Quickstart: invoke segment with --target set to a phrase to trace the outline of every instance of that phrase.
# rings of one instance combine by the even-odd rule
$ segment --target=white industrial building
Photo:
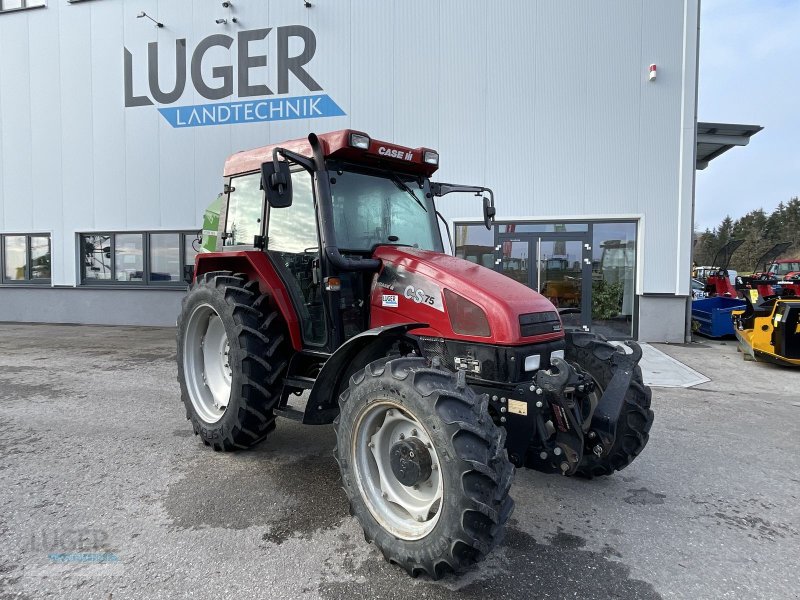
[[[192,261],[192,244],[206,207],[222,190],[222,166],[232,152],[326,131],[351,128],[406,146],[437,148],[442,158],[436,180],[488,186],[496,191],[498,223],[491,233],[481,226],[479,202],[453,196],[438,202],[453,231],[457,254],[499,270],[539,290],[559,305],[584,308],[573,322],[620,337],[683,342],[689,295],[696,141],[696,104],[699,0],[493,0],[175,0],[0,0],[0,321],[173,325],[183,292],[182,267]],[[706,160],[757,131],[733,128],[716,146],[713,127],[704,134]]]

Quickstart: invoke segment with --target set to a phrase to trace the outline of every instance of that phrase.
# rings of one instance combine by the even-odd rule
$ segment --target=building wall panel
[[[91,142],[92,179],[86,180],[92,187],[94,199],[93,219],[88,228],[118,230],[127,229],[126,210],[126,192],[127,188],[125,143],[126,135],[126,111],[118,109],[124,103],[122,60],[120,45],[124,35],[125,24],[123,4],[118,2],[91,2],[80,9],[83,17],[89,19],[91,35],[91,69],[90,73],[92,122],[90,134]],[[64,8],[65,15],[72,12]],[[71,93],[68,88],[65,93]]]
[[[95,225],[94,218],[94,149],[93,134],[95,121],[92,109],[93,97],[91,33],[91,21],[83,5],[78,11],[60,5],[58,55],[51,58],[60,62],[60,98],[53,101],[60,102],[62,113],[61,129],[62,143],[61,160],[62,166],[63,224],[60,231],[54,232],[53,243],[52,278],[54,284],[74,285],[80,276],[77,267],[79,263],[76,232],[93,229]],[[117,189],[116,193],[102,201],[125,204],[126,191],[124,186]],[[123,148],[119,147],[113,151],[121,152]]]
[[[60,95],[60,62],[52,60],[50,48],[59,35],[59,13],[53,10],[39,19],[29,19],[29,47],[30,69],[29,74],[30,92],[31,128],[30,184],[29,190],[34,230],[50,232],[61,227],[63,201],[61,184],[62,172],[61,106],[52,100]],[[38,40],[51,40],[43,45]]]
[[[447,23],[439,31],[440,42],[439,87],[438,101],[430,104],[437,107],[438,117],[438,146],[442,155],[441,179],[455,183],[483,183],[486,173],[485,155],[487,140],[486,133],[488,40],[483,30],[483,24],[487,6],[479,0],[445,0],[440,3],[441,14]],[[475,203],[469,196],[449,196],[441,202],[446,215],[451,215],[455,206],[464,202]]]
[[[5,227],[11,231],[24,231],[33,227],[33,203],[31,183],[32,173],[32,160],[30,64],[30,55],[28,23],[28,15],[13,15],[14,19],[0,24],[0,53],[3,57],[2,82],[0,89],[0,101],[3,107],[2,119],[4,174],[2,184],[6,206]]]
[[[642,290],[647,293],[676,293],[677,283],[674,265],[677,261],[679,236],[678,225],[679,202],[691,202],[691,198],[682,198],[680,192],[680,152],[682,140],[681,118],[682,94],[683,43],[678,43],[676,37],[683,29],[684,8],[680,2],[644,2],[641,27],[643,44],[641,68],[646,70],[651,63],[660,65],[656,82],[650,82],[644,77],[640,86],[638,192],[638,212],[646,214],[650,225],[644,243],[644,258],[646,267],[640,271]]]
[[[587,214],[634,212],[631,200],[637,197],[638,176],[636,154],[630,151],[639,146],[639,103],[641,82],[647,77],[647,70],[642,68],[642,38],[634,35],[610,35],[616,28],[636,32],[641,26],[642,13],[641,4],[622,0],[612,0],[607,2],[589,4],[586,8],[589,25],[587,33],[588,47],[584,72],[587,84],[583,101],[587,117],[585,136],[585,197],[583,209]]]

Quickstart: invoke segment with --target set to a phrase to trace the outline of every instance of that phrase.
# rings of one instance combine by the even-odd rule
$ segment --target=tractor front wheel
[[[416,356],[377,360],[354,374],[340,400],[340,414],[336,422],[337,443],[335,453],[352,513],[363,527],[366,540],[375,544],[389,561],[400,565],[412,575],[427,574],[435,580],[447,572],[456,572],[481,559],[501,541],[505,524],[514,508],[509,493],[514,472],[505,449],[505,432],[494,424],[487,410],[487,397],[477,395],[467,386],[463,375],[429,367],[425,359]]]
[[[622,409],[617,425],[615,442],[609,452],[600,456],[588,452],[584,453],[576,474],[587,478],[609,475],[626,467],[638,456],[647,444],[654,416],[651,406],[651,389],[643,383],[641,368],[637,365],[634,370],[630,385],[626,392]],[[609,343],[602,337],[587,332],[567,332],[566,359],[588,373],[594,381],[596,400],[600,398],[613,377],[616,369],[612,359],[613,355],[624,350]]]
[[[177,341],[178,379],[187,417],[191,422],[195,433],[216,450],[225,451],[248,448],[261,441],[275,427],[273,409],[280,395],[277,385],[287,363],[287,345],[280,316],[270,305],[269,296],[260,292],[257,281],[248,281],[245,276],[217,270],[200,276],[184,298],[178,322]]]

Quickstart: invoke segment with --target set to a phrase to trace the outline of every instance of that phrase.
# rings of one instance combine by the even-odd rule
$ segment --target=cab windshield
[[[343,251],[372,251],[376,245],[404,245],[427,250],[442,251],[441,243],[433,203],[427,196],[430,187],[424,179],[422,184],[414,177],[398,174],[376,175],[350,171],[330,170],[330,178],[335,230],[338,247]]]
[[[791,272],[798,271],[800,270],[800,262],[787,262],[783,263],[778,263],[773,266],[772,272],[781,275],[785,275]]]

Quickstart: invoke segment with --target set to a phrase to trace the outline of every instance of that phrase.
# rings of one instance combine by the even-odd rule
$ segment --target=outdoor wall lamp
[[[228,11],[233,12],[233,3],[229,1],[222,1],[222,7],[230,10]],[[229,21],[227,18],[219,18],[215,20],[215,23],[222,25],[227,25]],[[231,15],[230,22],[234,24],[238,22],[237,18]]]
[[[137,13],[137,18],[146,18],[152,21],[157,27],[162,28],[164,27],[163,23],[160,22],[156,20],[149,16],[146,12],[142,11],[138,14]]]

